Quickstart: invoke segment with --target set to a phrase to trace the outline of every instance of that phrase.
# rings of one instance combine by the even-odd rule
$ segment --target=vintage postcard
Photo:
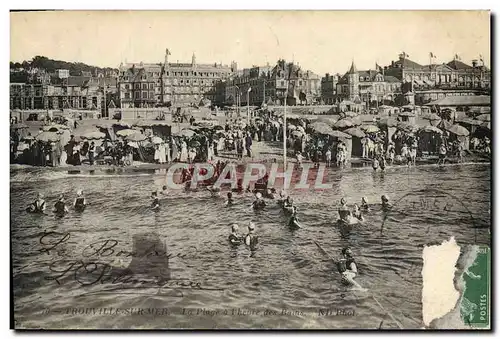
[[[491,329],[491,161],[492,157],[490,11],[74,11],[14,12],[10,13],[10,213],[13,313],[13,329],[314,329],[370,330]]]

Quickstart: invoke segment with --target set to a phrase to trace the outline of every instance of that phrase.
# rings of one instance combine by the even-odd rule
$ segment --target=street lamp
[[[237,110],[237,114],[239,118],[240,114],[240,104],[241,94],[239,86],[235,85],[235,89],[236,87],[238,91],[237,94],[236,98]]]
[[[249,104],[249,93],[250,93],[252,89],[250,86],[247,91],[247,122],[249,125],[250,121],[250,117]]]

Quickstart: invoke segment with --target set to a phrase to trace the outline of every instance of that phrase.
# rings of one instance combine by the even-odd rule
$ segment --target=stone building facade
[[[153,107],[174,105],[181,106],[197,104],[203,99],[217,100],[217,84],[220,80],[228,78],[237,68],[235,61],[229,66],[218,64],[198,64],[193,53],[191,63],[169,63],[170,50],[166,49],[164,63],[150,64],[139,63],[120,65],[119,72],[119,91],[121,107],[125,108],[140,107],[148,108]]]

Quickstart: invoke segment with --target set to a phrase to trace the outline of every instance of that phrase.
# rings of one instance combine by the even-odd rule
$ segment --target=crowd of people
[[[150,163],[166,164],[174,162],[190,163],[215,161],[219,156],[232,157],[238,160],[254,157],[253,148],[255,142],[282,142],[284,137],[283,126],[283,118],[271,110],[264,109],[253,112],[252,117],[248,122],[238,118],[229,118],[224,125],[200,126],[192,115],[189,119],[190,127],[170,135],[148,135],[143,142],[128,141],[126,137],[114,137],[106,134],[103,140],[82,140],[71,133],[72,125],[63,130],[59,140],[39,140],[36,135],[21,136],[19,129],[11,129],[11,162],[39,166],[57,166],[89,164],[102,164],[122,166],[131,165],[135,161]],[[462,141],[455,137],[450,137],[448,130],[441,133],[428,133],[425,137],[419,132],[398,129],[390,138],[386,129],[382,128],[360,138],[361,158],[372,162],[374,169],[385,169],[386,163],[415,165],[417,157],[425,153],[439,155],[439,163],[451,156],[456,157],[459,161],[463,161],[465,146]],[[345,139],[319,133],[310,128],[314,120],[296,117],[287,121],[286,142],[289,156],[294,156],[300,165],[304,160],[316,163],[324,162],[328,166],[344,166],[351,156],[352,151],[348,146]],[[491,155],[491,145],[488,137],[473,137],[470,141],[470,150]]]

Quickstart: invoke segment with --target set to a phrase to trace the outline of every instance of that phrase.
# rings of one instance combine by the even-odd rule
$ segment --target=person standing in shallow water
[[[250,222],[248,226],[248,234],[245,236],[244,241],[246,246],[248,246],[253,252],[257,247],[258,241],[258,237],[259,236],[255,235],[255,224],[252,222]]]
[[[61,216],[69,212],[69,211],[65,203],[65,200],[63,195],[61,194],[57,202],[55,203],[53,211],[56,215]]]
[[[83,197],[83,192],[84,191],[81,190],[77,191],[77,196],[74,202],[73,206],[76,211],[82,212],[86,207],[87,206],[87,202],[84,196]]]
[[[230,244],[234,246],[239,245],[242,243],[242,237],[238,232],[239,228],[237,224],[233,224],[232,227],[232,231],[228,238]]]

